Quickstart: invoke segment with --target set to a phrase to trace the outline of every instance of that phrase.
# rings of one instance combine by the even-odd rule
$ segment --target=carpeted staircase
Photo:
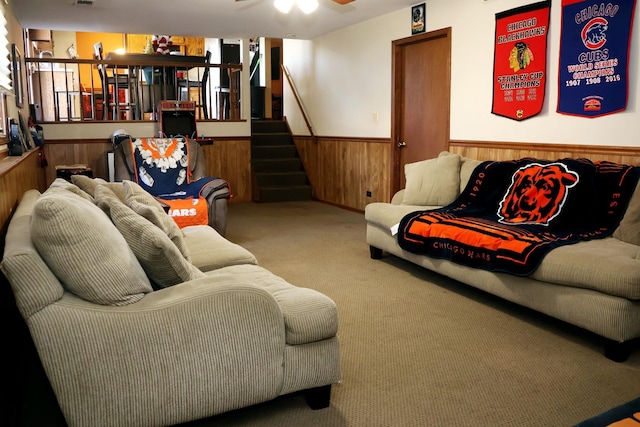
[[[252,126],[251,147],[253,183],[253,202],[274,202],[311,200],[312,194],[309,182],[301,160],[299,156],[290,131],[286,122],[278,120],[252,120]]]

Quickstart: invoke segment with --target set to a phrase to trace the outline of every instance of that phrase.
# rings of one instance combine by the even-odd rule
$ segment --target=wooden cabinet
[[[204,48],[204,38],[196,37],[172,36],[174,46],[180,46],[180,50],[186,55],[193,56],[204,56],[205,53]],[[126,34],[127,46],[127,53],[143,53],[148,40],[151,40],[152,35],[132,34]]]

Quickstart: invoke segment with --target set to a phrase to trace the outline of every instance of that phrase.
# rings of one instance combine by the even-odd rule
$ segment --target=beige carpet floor
[[[514,426],[570,426],[640,396],[640,345],[626,363],[614,363],[603,356],[601,339],[587,332],[507,302],[388,255],[381,260],[371,260],[365,238],[364,215],[317,202],[292,202],[273,204],[238,203],[229,205],[227,238],[254,253],[261,265],[295,285],[316,289],[331,297],[338,305],[343,381],[333,387],[331,407],[317,411],[310,410],[301,396],[286,396],[273,401],[188,424],[192,426]]]

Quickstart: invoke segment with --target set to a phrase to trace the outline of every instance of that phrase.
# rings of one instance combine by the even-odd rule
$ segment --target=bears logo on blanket
[[[519,169],[513,174],[512,183],[500,204],[498,215],[501,223],[549,225],[550,221],[560,213],[567,198],[569,189],[575,186],[579,179],[578,174],[567,169],[566,165],[559,163],[544,165],[537,163],[531,163]]]

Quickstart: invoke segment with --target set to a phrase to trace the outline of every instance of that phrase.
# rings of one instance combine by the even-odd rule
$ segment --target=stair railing
[[[285,65],[280,65],[283,72],[291,89],[298,106],[301,112],[309,132],[313,140],[317,142],[317,138],[315,135],[311,124],[306,111],[302,102],[298,91],[288,70]]]

